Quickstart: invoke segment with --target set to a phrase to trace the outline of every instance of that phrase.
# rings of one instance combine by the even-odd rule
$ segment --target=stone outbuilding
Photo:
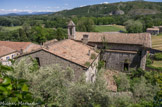
[[[97,71],[97,67],[99,59],[99,53],[96,52],[93,48],[93,47],[75,41],[70,39],[65,39],[67,40],[64,40],[50,44],[47,46],[43,47],[40,49],[27,53],[22,55],[17,58],[18,60],[26,56],[30,56],[36,59],[39,65],[41,66],[45,66],[54,64],[58,64],[60,65],[62,69],[66,69],[68,67],[72,68],[75,72],[76,79],[77,78],[79,78],[84,72],[86,76],[86,81],[94,81],[96,75],[95,75]]]
[[[121,71],[129,71],[132,67],[133,69],[140,68],[145,69],[147,50],[147,49],[151,48],[152,45],[151,40],[151,35],[148,33],[133,33],[129,34],[125,33],[105,33],[87,32],[78,32],[74,31],[75,29],[75,27],[73,23],[73,27],[69,27],[68,30],[68,35],[69,39],[72,39],[78,42],[83,42],[83,43],[96,48],[104,50],[101,54],[100,56],[101,58],[105,63],[105,67],[108,69],[113,69]],[[70,31],[71,29],[73,32],[74,33],[69,33]],[[69,25],[71,23],[70,21]]]
[[[151,34],[152,35],[158,35],[159,33],[159,28],[157,27],[153,27],[155,28],[147,28],[146,32]]]

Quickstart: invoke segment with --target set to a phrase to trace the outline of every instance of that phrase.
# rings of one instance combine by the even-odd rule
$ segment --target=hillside
[[[160,36],[152,36],[152,47],[153,49],[162,50],[162,34],[158,35]]]
[[[105,4],[91,5],[83,7],[75,8],[71,10],[66,10],[58,12],[57,11],[54,15],[72,16],[99,16],[116,15],[120,15],[124,14],[129,15],[142,15],[153,14],[157,14],[162,12],[162,2],[138,2],[132,1],[134,2],[122,2],[109,4]]]
[[[95,27],[95,31],[100,32],[115,32],[124,31],[122,32],[126,31],[125,27],[120,25],[96,25]]]

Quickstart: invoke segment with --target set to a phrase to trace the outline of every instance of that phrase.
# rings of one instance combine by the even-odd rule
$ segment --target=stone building
[[[139,68],[145,69],[146,59],[147,49],[151,48],[152,45],[151,40],[151,35],[148,33],[138,33],[134,34],[118,33],[105,33],[87,32],[76,32],[75,29],[75,24],[71,22],[70,22],[68,26],[68,35],[69,39],[72,39],[78,42],[82,42],[90,46],[96,47],[100,49],[104,49],[104,52],[101,53],[101,60],[105,61],[105,67],[108,69],[113,69],[123,71],[127,71],[133,68],[135,69],[141,67]],[[74,31],[72,32],[70,34],[70,31]]]
[[[19,55],[20,54],[16,51],[8,47],[2,46],[0,46],[0,62],[2,65],[6,65],[10,66],[11,65],[11,61],[10,63],[9,59],[13,59],[15,57]]]
[[[152,35],[158,35],[159,33],[160,32],[158,27],[153,27],[155,28],[147,28],[146,32],[151,34]]]
[[[16,51],[17,51],[22,54],[22,53],[26,53],[39,48],[42,46],[33,43],[31,42],[20,42],[6,41],[0,41],[0,46],[3,46],[8,47]]]
[[[162,26],[159,26],[159,33],[162,33]]]
[[[97,71],[97,67],[99,58],[99,53],[95,52],[95,50],[91,47],[82,43],[80,43],[70,39],[65,39],[67,40],[64,40],[51,44],[45,46],[40,49],[27,53],[22,55],[17,58],[18,60],[26,56],[30,56],[36,59],[39,65],[42,66],[50,65],[54,64],[58,64],[60,65],[62,69],[66,69],[68,67],[72,68],[75,72],[76,79],[77,77],[78,79],[81,74],[85,73],[86,77],[86,81],[94,81],[95,79],[95,75]]]
[[[24,53],[29,52],[38,48],[40,48],[40,45],[34,44],[30,42],[20,42],[4,41],[0,41],[0,62],[4,65],[6,65],[10,66],[11,65],[11,61],[8,60],[11,59],[12,59],[17,56]]]

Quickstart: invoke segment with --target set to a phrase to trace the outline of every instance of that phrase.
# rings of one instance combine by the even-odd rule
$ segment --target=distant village
[[[126,72],[133,68],[136,69],[141,67],[145,71],[146,59],[147,54],[152,47],[151,34],[155,35],[162,32],[162,27],[147,28],[147,33],[134,33],[126,34],[128,33],[107,32],[103,33],[91,32],[76,32],[74,22],[70,21],[68,25],[68,39],[57,41],[56,39],[43,43],[43,45],[40,45],[29,42],[20,42],[4,41],[0,41],[0,56],[1,60],[1,64],[10,66],[11,62],[9,59],[19,60],[24,57],[29,56],[35,58],[39,65],[39,66],[43,66],[53,64],[59,64],[64,70],[68,67],[72,68],[75,72],[76,76],[78,76],[85,72],[87,81],[94,81],[97,70],[97,66],[99,61],[101,60],[105,62],[105,69],[111,69]]]

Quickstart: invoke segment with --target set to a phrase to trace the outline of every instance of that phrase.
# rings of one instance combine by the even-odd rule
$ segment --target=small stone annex
[[[151,34],[152,35],[158,35],[159,33],[159,28],[157,27],[153,27],[155,28],[147,28],[146,32]]]
[[[94,81],[95,79],[95,75],[97,71],[97,67],[99,58],[99,53],[96,52],[93,48],[93,47],[75,41],[70,39],[66,39],[58,42],[55,42],[52,44],[47,45],[47,44],[43,46],[39,49],[19,56],[20,57],[17,57],[18,60],[26,56],[30,56],[36,59],[39,65],[41,66],[45,66],[54,64],[58,64],[60,65],[62,69],[67,69],[68,67],[72,68],[75,72],[76,79],[77,78],[79,78],[84,72],[86,76],[86,81]]]
[[[108,69],[112,69],[122,71],[129,71],[132,67],[133,69],[140,68],[145,69],[146,60],[147,50],[151,48],[152,46],[151,39],[151,35],[148,33],[129,33],[131,34],[123,33],[106,33],[88,32],[76,32],[75,29],[75,25],[71,20],[68,25],[68,38],[74,40],[78,42],[83,42],[83,43],[93,47],[95,47],[99,49],[104,49],[104,53],[103,51],[100,55],[100,59],[104,61],[105,63],[105,67]]]

